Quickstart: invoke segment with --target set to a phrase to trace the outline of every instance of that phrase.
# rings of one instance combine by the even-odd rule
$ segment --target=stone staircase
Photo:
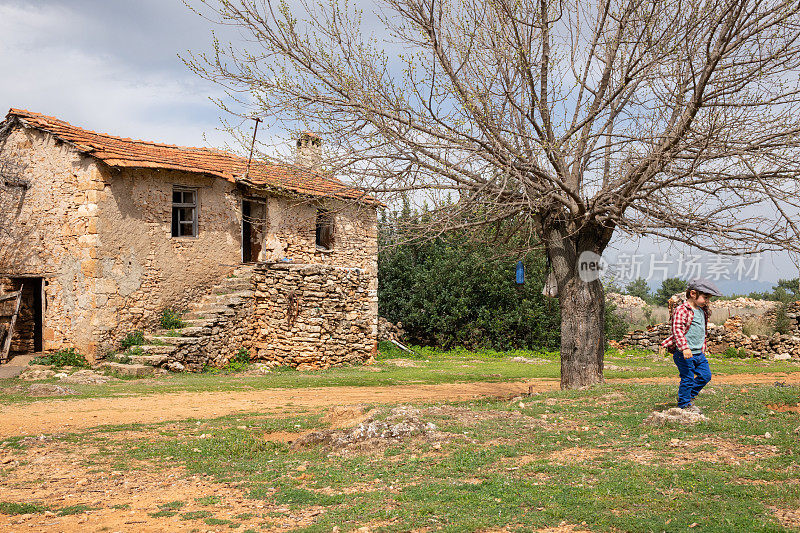
[[[162,367],[175,371],[191,370],[198,371],[208,364],[219,362],[237,351],[228,345],[231,340],[241,336],[241,332],[236,331],[237,318],[242,314],[252,312],[253,302],[252,278],[255,265],[242,265],[198,301],[190,304],[189,312],[181,316],[186,327],[170,330],[158,329],[145,335],[146,344],[138,346],[141,355],[130,355],[131,363]]]

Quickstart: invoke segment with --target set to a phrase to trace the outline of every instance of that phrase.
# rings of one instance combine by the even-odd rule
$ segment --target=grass
[[[419,405],[424,421],[434,423],[441,435],[435,439],[416,437],[342,450],[316,445],[297,448],[286,442],[265,439],[272,433],[298,434],[329,427],[323,412],[238,413],[213,419],[105,426],[59,436],[60,441],[82,445],[89,442],[99,452],[84,459],[87,468],[124,470],[134,476],[136,469],[178,468],[189,478],[224,484],[242,497],[210,495],[161,503],[148,516],[215,526],[302,531],[354,530],[365,525],[376,531],[442,530],[455,532],[496,530],[531,531],[565,522],[590,531],[786,531],[800,524],[781,523],[775,509],[795,512],[800,506],[800,452],[796,444],[800,423],[796,413],[774,411],[767,406],[800,404],[800,388],[790,386],[709,384],[697,401],[710,420],[693,426],[651,427],[641,423],[650,412],[674,406],[677,380],[672,384],[614,381],[582,391],[551,391],[511,401],[498,399]],[[502,381],[539,377],[558,379],[558,354],[541,352],[441,351],[418,347],[411,355],[383,346],[373,371],[368,367],[345,367],[306,373],[283,368],[265,376],[190,374],[140,382],[81,388],[81,395],[155,394],[180,390],[238,390],[256,388]],[[676,376],[672,361],[645,351],[607,352],[608,378]],[[798,370],[797,364],[710,358],[714,374]],[[54,513],[63,515],[87,512],[95,508],[79,504],[57,510],[38,502],[20,503],[0,502],[0,514]],[[2,447],[15,452],[32,445],[17,437],[2,441]],[[514,361],[515,356],[536,360],[536,364]],[[236,507],[243,497],[253,501]]]
[[[275,388],[288,389],[314,387],[363,386],[391,386],[395,385],[514,381],[541,378],[558,380],[560,368],[558,353],[527,350],[500,352],[489,350],[473,352],[462,349],[445,351],[433,348],[413,347],[414,353],[409,354],[389,344],[383,343],[375,365],[369,366],[360,365],[335,367],[323,370],[300,372],[287,367],[278,367],[268,374],[255,376],[223,372],[169,374],[158,378],[132,379],[101,385],[69,385],[78,394],[68,397],[74,399],[160,394],[174,392],[225,391],[260,390]],[[620,354],[615,349],[606,352],[606,363],[621,368],[636,368],[635,372],[616,369],[605,371],[606,378],[645,377],[667,377],[676,375],[674,364],[669,357],[658,357],[654,353],[642,350],[627,350]],[[709,357],[714,374],[724,374],[799,371],[800,365],[794,362],[777,362],[754,359],[743,360]],[[0,404],[25,403],[50,400],[46,398],[31,397],[23,391],[7,390],[19,383],[16,379],[0,380]],[[515,356],[539,361],[538,365],[514,361]],[[398,366],[394,364],[401,359],[417,366]]]
[[[140,465],[180,465],[188,476],[202,475],[235,488],[270,511],[263,516],[273,525],[312,508],[320,511],[309,524],[292,531],[330,531],[335,525],[346,531],[367,525],[384,532],[427,528],[448,531],[478,531],[509,526],[510,531],[528,531],[567,522],[591,531],[674,531],[692,529],[703,531],[786,531],[778,522],[772,508],[795,510],[800,506],[800,484],[795,483],[800,466],[800,452],[796,448],[797,414],[771,411],[766,405],[800,403],[798,387],[709,385],[697,401],[711,420],[694,426],[651,427],[641,424],[649,412],[674,406],[674,385],[613,383],[582,391],[554,391],[516,400],[478,400],[421,408],[426,421],[435,423],[444,436],[434,442],[419,437],[340,454],[318,445],[297,449],[288,444],[263,440],[264,433],[326,427],[318,412],[278,419],[255,413],[203,421],[202,429],[193,421],[172,422],[174,434],[155,439],[108,440],[108,452]],[[217,519],[209,511],[187,511],[180,518],[203,520],[207,525],[230,526],[253,519],[252,512]],[[174,517],[184,504],[179,501],[162,504],[152,516]],[[216,495],[194,499],[200,505],[219,505]],[[139,429],[155,431],[160,425],[138,425]]]

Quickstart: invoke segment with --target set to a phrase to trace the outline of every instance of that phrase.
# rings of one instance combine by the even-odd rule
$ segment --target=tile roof
[[[223,151],[204,148],[183,147],[113,136],[83,129],[56,118],[24,110],[11,108],[5,119],[16,117],[26,126],[48,132],[60,140],[70,143],[80,152],[98,159],[112,167],[150,168],[169,169],[213,175],[233,183],[239,182],[252,186],[289,191],[303,195],[323,197],[331,196],[377,205],[381,204],[361,190],[343,183],[335,178],[323,175],[298,166],[271,164],[256,160],[252,161],[247,180],[243,179],[248,159]]]

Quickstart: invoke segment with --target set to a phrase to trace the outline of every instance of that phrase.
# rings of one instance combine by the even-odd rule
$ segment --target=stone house
[[[373,347],[377,333],[377,208],[381,205],[363,192],[319,171],[320,139],[307,133],[297,140],[297,165],[277,165],[253,161],[225,152],[201,148],[188,148],[118,137],[81,129],[59,119],[12,108],[0,126],[0,296],[22,288],[21,307],[12,339],[11,354],[74,348],[93,359],[117,347],[121,337],[134,330],[155,327],[164,309],[186,310],[244,263],[259,263],[250,288],[255,296],[269,294],[269,288],[256,283],[276,283],[294,295],[303,293],[305,276],[288,276],[302,265],[314,265],[316,291],[304,300],[321,299],[316,308],[325,307],[326,295],[318,286],[333,290],[325,280],[326,273],[337,272],[335,279],[351,271],[357,273],[357,293],[363,304],[347,310],[349,331],[359,336],[361,347]],[[257,323],[256,316],[304,313],[305,309],[271,309],[271,300],[253,297],[252,306],[259,305],[261,313],[249,313],[245,330],[253,334],[243,344],[252,347],[260,341],[259,358],[269,359],[275,345],[263,341],[272,334],[267,323]],[[330,344],[337,326],[314,338],[306,336],[312,359],[315,346]],[[284,350],[298,331],[287,328],[283,333]],[[326,320],[337,317],[333,309]]]

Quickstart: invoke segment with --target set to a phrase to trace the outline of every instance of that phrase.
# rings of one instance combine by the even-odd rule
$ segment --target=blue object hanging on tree
[[[523,261],[519,260],[516,266],[516,284],[524,284],[525,278],[525,271]]]

